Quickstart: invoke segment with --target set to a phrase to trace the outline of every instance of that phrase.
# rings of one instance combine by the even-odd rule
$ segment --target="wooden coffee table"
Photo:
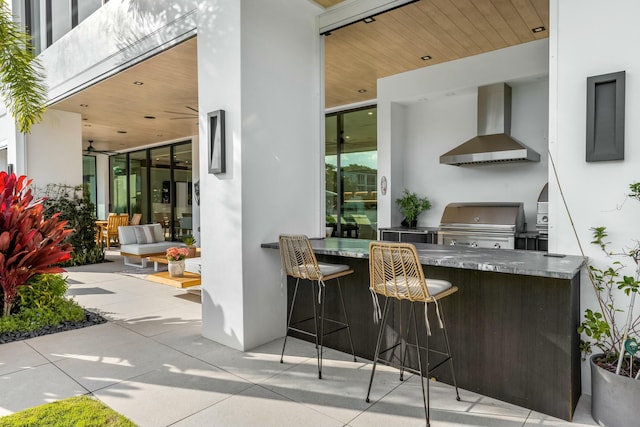
[[[146,280],[152,281],[154,282],[172,286],[179,288],[185,288],[195,286],[199,286],[201,283],[201,275],[185,271],[183,277],[171,277],[168,271],[161,272],[150,275],[147,276]]]
[[[161,264],[168,265],[168,261],[166,257],[166,255],[158,255],[160,256],[155,256],[149,257],[149,261],[152,261],[154,264],[154,271],[159,271],[159,265]]]

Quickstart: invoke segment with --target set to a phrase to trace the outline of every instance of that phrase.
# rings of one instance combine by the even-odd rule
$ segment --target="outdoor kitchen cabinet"
[[[581,392],[579,337],[576,330],[580,316],[580,271],[583,266],[582,258],[574,256],[550,255],[543,252],[442,246],[416,243],[419,256],[427,277],[448,280],[459,288],[459,292],[442,301],[459,387],[566,420],[571,420]],[[378,328],[372,319],[373,309],[369,289],[368,240],[330,238],[312,240],[312,247],[319,261],[348,264],[355,273],[340,279],[356,355],[372,361]],[[300,287],[293,320],[308,318],[313,312],[311,286]],[[350,354],[347,334],[337,333],[325,337],[324,345]],[[333,293],[327,293],[326,318],[341,318],[340,304]],[[449,369],[438,369],[432,375],[439,381],[451,384]],[[387,343],[392,340],[398,328],[391,324],[385,330]],[[435,329],[430,339],[436,349],[442,340],[441,334]],[[295,281],[288,280],[288,308],[291,304]],[[429,311],[430,325],[438,325],[435,313]],[[278,243],[265,243],[261,247],[277,249]],[[290,332],[293,337],[309,340],[306,336]],[[400,311],[407,316],[409,309]],[[417,310],[421,317],[424,310]]]
[[[398,242],[421,243],[437,244],[437,228],[433,227],[419,227],[415,228],[395,227],[389,228],[380,228],[380,240]]]

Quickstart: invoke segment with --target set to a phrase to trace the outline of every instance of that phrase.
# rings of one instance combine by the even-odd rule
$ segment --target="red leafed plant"
[[[42,199],[34,200],[30,187],[31,181],[22,176],[0,172],[0,285],[2,286],[4,299],[3,316],[9,316],[16,298],[18,288],[25,285],[32,276],[38,274],[63,272],[64,270],[54,264],[70,259],[72,245],[62,242],[73,230],[64,228],[67,222],[59,219],[57,213],[49,219],[44,219]]]

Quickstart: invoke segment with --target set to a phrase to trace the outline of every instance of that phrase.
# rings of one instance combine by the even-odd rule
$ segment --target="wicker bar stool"
[[[405,243],[394,243],[371,241],[369,248],[370,286],[373,301],[376,321],[381,320],[366,401],[370,402],[369,397],[378,360],[390,365],[398,365],[388,360],[379,358],[384,354],[395,349],[400,346],[399,368],[401,382],[405,370],[420,375],[425,413],[426,425],[430,426],[429,405],[429,380],[425,388],[420,350],[425,350],[426,357],[425,362],[427,377],[436,368],[449,361],[457,400],[460,401],[453,365],[448,336],[442,309],[438,301],[457,292],[458,288],[445,280],[426,279],[414,245]],[[400,321],[400,332],[398,341],[385,350],[380,349],[390,304],[394,300],[401,304],[403,299],[411,302],[406,335],[402,337],[402,317]],[[443,333],[446,351],[440,351],[429,348],[429,337],[431,333],[427,312],[429,303],[435,305],[440,327]],[[426,329],[426,346],[420,346],[415,307],[416,303],[423,303]],[[416,348],[418,370],[406,367],[407,346]],[[429,359],[430,351],[445,357],[436,364],[430,367]],[[408,344],[407,339],[413,322],[415,344]],[[382,315],[378,299],[378,294],[386,297]]]
[[[345,329],[347,330],[351,351],[355,361],[356,359],[339,278],[354,273],[350,266],[338,264],[318,263],[308,238],[304,235],[279,235],[279,243],[283,274],[295,278],[296,282],[293,298],[288,316],[287,327],[287,333],[284,340],[280,363],[283,363],[284,354],[288,332],[293,331],[315,337],[318,363],[318,378],[322,379],[323,337]],[[301,279],[310,281],[312,285],[312,292],[314,316],[297,321],[292,325],[291,321],[299,285]],[[341,321],[325,318],[326,282],[332,279],[336,279],[341,307],[345,321]],[[301,323],[314,319],[314,333],[298,327]],[[339,326],[329,332],[325,332],[324,325],[325,321]],[[316,303],[316,283],[318,288],[318,303]],[[321,312],[318,318],[318,308]],[[320,328],[318,333],[318,323],[320,323]]]

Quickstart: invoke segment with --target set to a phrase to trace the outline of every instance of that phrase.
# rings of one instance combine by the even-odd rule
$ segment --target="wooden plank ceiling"
[[[375,99],[377,79],[399,73],[548,37],[549,19],[549,9],[548,0],[421,0],[374,17],[372,23],[358,22],[332,32],[325,39],[325,74],[326,84],[325,103],[328,108]],[[541,27],[546,30],[538,32],[532,30]]]
[[[548,0],[420,0],[374,17],[374,21],[370,23],[359,22],[333,31],[325,37],[325,106],[331,108],[376,99],[376,79],[407,71],[548,37],[549,17]],[[90,87],[50,107],[83,115],[83,150],[92,139],[95,150],[122,151],[149,144],[191,136],[198,133],[197,106],[197,40],[193,38],[169,50]],[[314,0],[323,7],[333,7],[343,0]],[[545,27],[542,32],[533,32],[538,27]]]

